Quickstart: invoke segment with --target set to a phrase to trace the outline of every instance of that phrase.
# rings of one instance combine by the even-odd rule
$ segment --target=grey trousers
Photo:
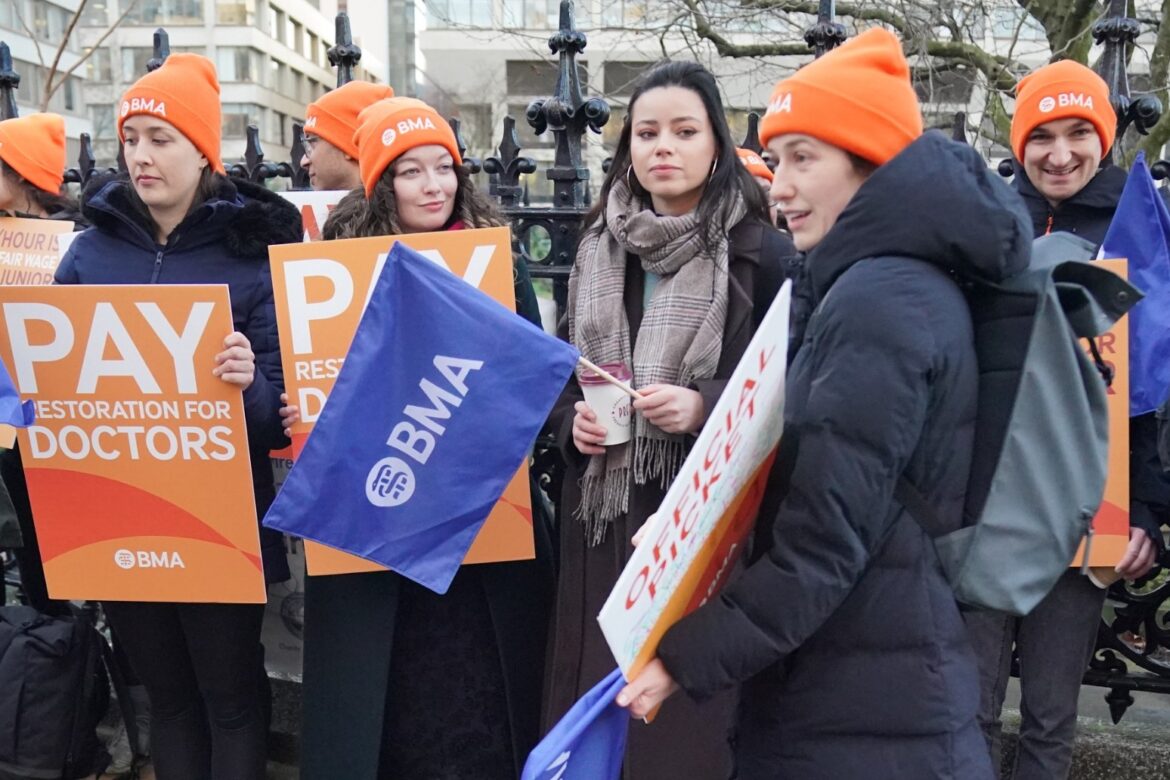
[[[1020,659],[1021,717],[1019,745],[1010,777],[1016,780],[1066,780],[1070,771],[1081,680],[1092,655],[1106,593],[1073,569],[1062,576],[1048,596],[1028,616],[1021,618],[991,611],[977,611],[964,614],[980,668],[981,694],[979,721],[987,740],[997,778],[1002,768],[1002,733],[1001,712],[1010,671],[1013,645]]]

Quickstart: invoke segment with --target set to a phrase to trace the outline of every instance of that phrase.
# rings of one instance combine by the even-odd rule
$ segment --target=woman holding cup
[[[612,670],[615,662],[594,619],[629,557],[632,533],[656,509],[687,454],[694,433],[699,431],[783,280],[782,259],[795,252],[788,240],[768,224],[766,203],[759,186],[738,160],[713,75],[694,62],[663,63],[647,73],[634,91],[612,165],[582,237],[570,279],[565,337],[591,362],[637,389],[629,408],[585,370],[566,390],[551,419],[568,466],[559,503],[560,569],[549,663],[545,725],[551,727],[580,696]],[[664,713],[652,729],[633,724],[625,765],[628,778],[727,777],[731,772],[726,730],[732,720],[730,696]]]

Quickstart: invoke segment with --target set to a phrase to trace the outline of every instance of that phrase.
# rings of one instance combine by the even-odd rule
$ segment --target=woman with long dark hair
[[[242,390],[257,511],[262,516],[275,495],[268,451],[284,444],[279,413],[282,376],[267,250],[270,244],[300,241],[302,228],[296,208],[265,188],[226,176],[220,156],[220,96],[214,66],[204,56],[175,53],[158,69],[133,84],[121,100],[118,126],[129,174],[90,183],[81,207],[94,226],[75,239],[55,276],[60,284],[228,284],[234,327],[210,372]],[[151,734],[153,764],[160,780],[259,780],[265,776],[267,721],[260,635],[264,604],[104,602],[105,611],[134,670],[147,689],[152,707]],[[264,572],[269,583],[289,577],[280,535],[261,529]]]
[[[548,613],[552,592],[551,544],[539,494],[533,491],[536,560],[462,566],[445,595],[439,595],[391,571],[308,577],[305,590],[304,716],[301,775],[306,780],[345,778],[506,780],[516,777],[538,736],[540,691]],[[431,107],[414,99],[394,98],[377,102],[362,112],[356,138],[363,186],[345,197],[322,228],[326,239],[381,236],[502,226],[506,220],[475,188],[463,167],[453,131]],[[517,313],[539,325],[536,301],[523,260],[514,264]],[[286,426],[298,417],[296,407],[284,408]],[[394,134],[400,122],[415,129]]]
[[[649,514],[655,511],[687,454],[693,435],[701,429],[783,279],[782,259],[794,253],[791,243],[769,224],[763,191],[738,159],[713,75],[695,62],[662,63],[644,75],[633,92],[613,162],[579,245],[569,285],[567,337],[593,364],[625,363],[643,399],[635,401],[631,441],[605,447],[606,429],[573,381],[550,418],[568,465],[559,502],[560,568],[549,665],[545,727],[551,726],[582,695],[614,668],[614,661],[595,619],[631,552],[630,539]],[[625,768],[630,778],[728,777],[732,697],[724,696],[700,706],[684,706],[665,713],[652,728],[633,724]]]

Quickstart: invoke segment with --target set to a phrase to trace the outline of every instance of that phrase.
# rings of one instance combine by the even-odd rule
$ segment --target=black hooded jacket
[[[988,751],[975,719],[979,693],[975,662],[954,597],[927,535],[893,498],[894,485],[903,473],[956,529],[960,524],[974,436],[978,374],[970,313],[953,275],[997,281],[1024,269],[1030,257],[1031,231],[1020,198],[970,149],[931,132],[873,173],[806,261],[815,309],[788,375],[784,438],[761,510],[751,565],[722,594],[673,627],[659,645],[659,657],[680,685],[697,698],[742,682],[737,754],[739,778],[990,778]]]
[[[1126,172],[1114,165],[1104,166],[1080,191],[1054,208],[1029,179],[1021,166],[1017,163],[1014,184],[1027,208],[1033,225],[1033,236],[1038,237],[1054,232],[1070,232],[1098,245],[1102,243],[1115,211],[1127,178]]]

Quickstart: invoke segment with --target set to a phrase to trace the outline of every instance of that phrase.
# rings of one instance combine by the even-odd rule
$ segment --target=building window
[[[607,61],[604,66],[603,82],[605,95],[610,96],[628,97],[632,93],[637,81],[650,67],[650,63],[644,62],[633,62]]]
[[[641,25],[651,20],[650,5],[649,0],[607,0],[602,4],[601,19],[601,26],[606,27],[629,27]]]
[[[555,29],[559,22],[559,0],[503,0],[503,24],[504,28],[537,29]]]
[[[111,53],[108,48],[103,47],[92,51],[86,62],[86,74],[89,81],[108,83],[112,81]]]
[[[121,52],[121,81],[128,84],[134,82],[139,78],[147,73],[147,64],[153,55],[153,49],[142,47],[122,47]]]
[[[256,8],[255,0],[216,0],[216,14],[217,23],[223,25],[246,25],[251,26],[255,24]]]
[[[527,120],[527,103],[515,103],[507,105],[508,113],[515,121],[516,131],[521,147],[525,149],[544,148],[552,148],[555,144],[555,138],[552,132],[548,131],[538,136]]]
[[[285,131],[289,124],[287,115],[277,111],[272,112],[275,127],[273,132],[270,136],[282,149],[290,145],[287,140],[289,134]]]
[[[508,94],[512,96],[530,96],[537,97],[550,95],[555,86],[559,69],[557,64],[543,60],[508,60],[506,64],[506,82]],[[579,78],[583,87],[588,83],[587,62],[578,58],[577,62]]]
[[[492,26],[492,0],[426,0],[428,26],[435,28],[481,27],[488,28]]]
[[[285,14],[281,11],[270,5],[269,7],[268,16],[270,24],[269,32],[270,36],[279,42],[285,43]]]
[[[89,116],[93,127],[93,139],[106,139],[116,137],[115,119],[113,106],[106,104],[88,105]]]
[[[131,24],[141,24],[145,25],[164,24],[179,25],[203,23],[203,0],[141,0],[127,16],[126,21]]]
[[[308,35],[308,48],[304,55],[312,62],[317,63],[319,60],[319,39],[317,35],[311,32]]]
[[[245,138],[247,126],[260,116],[260,107],[252,104],[245,104],[223,103],[222,108],[222,130],[224,138]]]
[[[304,29],[300,23],[292,22],[292,35],[290,45],[294,50],[301,54],[305,52]]]
[[[240,47],[221,47],[217,49],[216,61],[217,71],[219,80],[225,82],[252,82],[259,78],[259,52],[252,49]]]
[[[0,0],[0,26],[12,30],[21,30],[20,22],[17,17],[16,6],[14,0]]]
[[[491,105],[460,105],[457,117],[460,121],[461,134],[471,156],[485,157],[493,153],[495,146],[495,140],[492,136],[493,129]]]

